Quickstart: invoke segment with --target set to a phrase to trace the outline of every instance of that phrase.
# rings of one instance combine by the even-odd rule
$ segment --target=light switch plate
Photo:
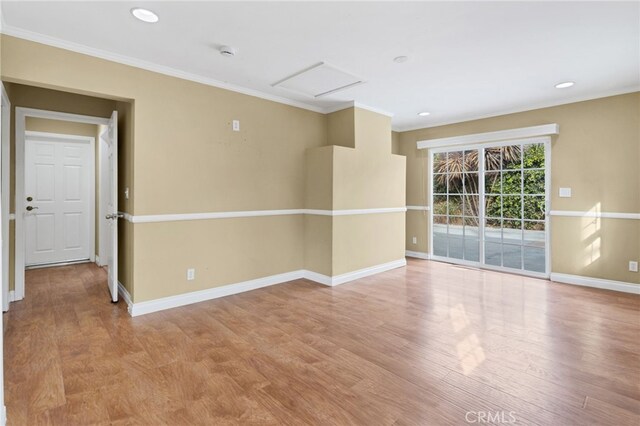
[[[238,120],[233,120],[232,125],[233,132],[234,131],[240,131],[240,121]]]
[[[564,198],[571,198],[572,196],[572,189],[570,188],[559,188],[559,197]]]
[[[629,271],[634,272],[638,272],[638,262],[636,261],[629,261]]]

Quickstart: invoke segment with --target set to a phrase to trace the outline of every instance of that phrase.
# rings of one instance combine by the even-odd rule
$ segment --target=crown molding
[[[394,117],[392,113],[354,101],[343,103],[329,107],[321,107],[252,89],[247,88],[206,77],[139,59],[95,48],[81,44],[22,29],[6,24],[0,15],[0,33],[10,36],[62,49],[149,71],[202,84],[275,102],[323,114],[327,114],[352,107],[356,107],[384,115],[390,117]]]
[[[169,67],[73,42],[7,25],[0,11],[0,34],[6,35],[66,50],[153,72],[251,96],[323,114],[327,114],[349,108],[355,107],[378,113],[393,118],[393,113],[363,104],[356,101],[351,101],[328,107],[321,107],[252,89],[232,84]],[[429,125],[407,126],[392,126],[392,131],[399,132],[405,132],[477,120],[562,105],[636,92],[640,91],[640,84],[624,88],[600,92],[596,94],[577,96],[572,98],[517,107],[486,114],[460,116],[452,120],[433,121]]]
[[[2,34],[86,55],[133,67],[165,75],[243,94],[323,114],[327,113],[324,108],[316,106],[255,90],[209,78],[170,67],[99,49],[22,29],[3,23],[1,31]]]
[[[460,117],[450,120],[436,121],[428,125],[412,126],[394,126],[392,130],[398,132],[405,132],[461,123],[489,118],[541,109],[581,102],[614,96],[632,93],[640,91],[640,85],[636,85],[620,89],[599,92],[596,94],[584,95],[556,101],[544,102],[527,106],[517,107],[510,109],[502,110],[498,112],[478,115],[471,115]]]
[[[358,108],[366,110],[393,118],[394,114],[387,111],[366,105],[356,101],[347,101],[349,102],[342,103],[336,106],[332,107],[326,107],[324,110],[326,114],[335,112],[354,107],[354,108]]]

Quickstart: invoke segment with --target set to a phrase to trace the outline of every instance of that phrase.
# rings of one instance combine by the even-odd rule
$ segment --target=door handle
[[[38,207],[28,206],[26,208],[27,211],[31,211],[37,209],[38,209]]]
[[[124,216],[124,214],[120,213],[115,213],[113,214],[108,214],[104,217],[107,219],[112,219],[123,218]]]

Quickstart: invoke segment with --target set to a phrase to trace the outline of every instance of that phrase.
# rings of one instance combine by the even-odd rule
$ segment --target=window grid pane
[[[513,269],[538,272],[546,270],[545,248],[546,244],[546,190],[545,149],[544,144],[515,144],[481,150],[465,150],[434,154],[433,161],[433,204],[432,208],[434,220],[434,251],[446,252],[446,256],[456,259],[460,259]],[[480,203],[484,203],[484,234],[480,234]],[[479,259],[479,244],[483,244],[485,259]],[[484,168],[478,166],[478,156],[483,153]],[[479,187],[479,173],[483,173],[484,185]],[[436,233],[440,241],[445,236],[436,248]]]

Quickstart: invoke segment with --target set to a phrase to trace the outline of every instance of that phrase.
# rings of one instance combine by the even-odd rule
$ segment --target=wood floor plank
[[[640,425],[640,296],[552,283],[543,280],[411,259],[408,266],[332,288],[301,280],[135,318],[129,316],[124,303],[110,304],[104,270],[89,264],[31,270],[26,273],[26,299],[13,303],[5,316],[5,395],[9,425],[215,425],[238,424],[275,425],[457,425],[469,423],[468,413],[514,414],[517,425]]]

